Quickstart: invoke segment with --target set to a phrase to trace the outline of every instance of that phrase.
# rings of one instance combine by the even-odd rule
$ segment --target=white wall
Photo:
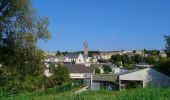
[[[72,59],[71,59],[67,57],[65,58],[64,62],[72,62],[72,60],[74,60],[76,64],[81,64],[85,63],[84,59],[82,54],[79,54],[78,58]]]
[[[47,58],[43,60],[46,62],[50,62],[50,60],[51,59]]]
[[[79,54],[77,61],[76,59],[76,64],[86,63],[84,61],[84,59],[82,54]]]
[[[70,73],[70,78],[74,79],[78,79],[91,78],[92,74],[88,73],[90,74],[86,73]]]
[[[115,74],[119,74],[120,72],[120,68],[113,68],[113,73]]]
[[[44,73],[46,77],[50,77],[52,75],[49,71],[49,69],[45,69],[45,72]]]
[[[84,79],[85,75],[80,73],[70,73],[70,78],[73,79]]]

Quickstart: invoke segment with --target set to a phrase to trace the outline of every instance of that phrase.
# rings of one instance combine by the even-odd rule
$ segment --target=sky
[[[163,36],[170,34],[170,0],[32,0],[32,4],[38,15],[45,16],[49,18],[49,31],[51,32],[52,38],[46,42],[42,41],[38,41],[38,46],[42,49],[47,52],[64,51],[78,51],[83,49],[83,44],[86,40],[89,45],[89,50],[111,51],[124,49],[125,50],[131,50],[154,49],[164,49],[165,43]]]

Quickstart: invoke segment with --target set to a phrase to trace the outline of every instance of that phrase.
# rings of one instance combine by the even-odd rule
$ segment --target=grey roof
[[[93,65],[97,67],[103,67],[103,65],[107,65],[111,67],[112,68],[116,68],[117,66],[118,65],[107,63],[94,63]]]
[[[135,69],[130,70],[120,73],[120,75],[122,75],[127,74],[139,71],[147,68],[137,68]]]
[[[94,74],[93,77],[93,81],[102,81],[113,82],[117,81],[118,77],[118,75],[108,74]]]
[[[73,59],[74,59],[78,58],[79,54],[66,54],[66,57]]]
[[[84,66],[86,65],[76,64],[67,64],[63,65],[66,66],[70,74],[71,73],[93,73],[94,71],[94,67],[90,66],[91,67]]]

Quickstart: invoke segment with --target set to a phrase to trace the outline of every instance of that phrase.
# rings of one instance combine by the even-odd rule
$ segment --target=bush
[[[166,60],[161,62],[155,66],[157,70],[158,70],[163,73],[169,76],[170,76],[170,59],[168,59]]]
[[[130,67],[129,64],[125,63],[123,65],[124,68],[129,68]]]
[[[67,82],[71,79],[70,78],[68,70],[66,67],[59,64],[57,67],[54,67],[54,72],[52,77],[54,80],[58,85],[62,85],[62,83]]]
[[[107,74],[110,72],[112,72],[112,71],[111,67],[107,65],[103,65],[104,73]]]
[[[100,74],[100,70],[97,66],[95,69],[95,74]]]

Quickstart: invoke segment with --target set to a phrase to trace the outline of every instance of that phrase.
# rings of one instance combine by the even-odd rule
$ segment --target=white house
[[[44,73],[46,77],[49,77],[53,74],[51,74],[49,69],[50,65],[51,64],[45,63],[45,72]]]
[[[167,56],[166,52],[163,50],[161,50],[159,55],[164,58],[168,57]]]
[[[54,63],[64,62],[65,58],[65,56],[48,56],[43,60],[46,62],[56,62]]]
[[[89,62],[88,57],[89,56],[83,55],[81,53],[79,54],[67,54],[65,58],[64,62],[69,63],[73,62],[74,60],[75,64],[83,64],[87,62],[88,60]]]
[[[120,68],[116,67],[112,69],[114,74],[118,75],[120,72]]]
[[[49,71],[51,71],[50,68],[51,63],[52,64],[56,66],[54,67],[57,67],[57,63],[53,62],[45,62],[45,68],[44,75],[47,77],[49,77],[53,74]]]
[[[44,74],[46,77],[50,77],[52,74],[52,72],[51,74],[49,68],[46,68]]]

